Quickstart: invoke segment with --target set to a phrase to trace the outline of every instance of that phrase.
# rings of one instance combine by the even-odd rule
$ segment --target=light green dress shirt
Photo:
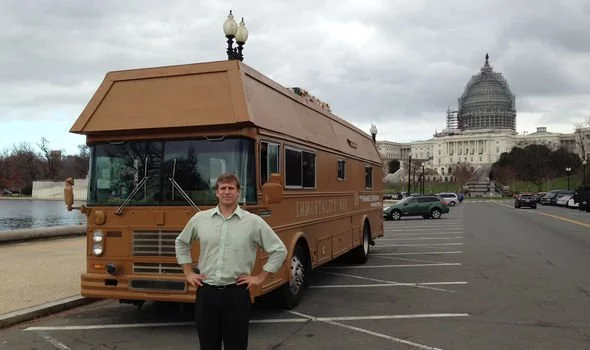
[[[206,275],[205,283],[213,285],[222,285],[236,283],[237,276],[250,274],[255,262],[257,247],[261,248],[270,255],[262,270],[272,273],[278,272],[287,255],[287,249],[279,237],[263,219],[256,215],[243,210],[238,206],[232,215],[227,219],[223,217],[218,207],[196,213],[190,220],[176,239],[175,244],[177,261],[180,265],[192,263],[191,250],[191,241],[200,240],[200,252],[198,266],[200,273]]]

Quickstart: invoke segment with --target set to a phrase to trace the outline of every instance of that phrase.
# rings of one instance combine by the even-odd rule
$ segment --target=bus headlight
[[[104,248],[102,244],[100,243],[96,243],[93,245],[92,252],[95,256],[100,256],[103,254]]]
[[[104,238],[104,233],[100,230],[95,230],[93,233],[93,241],[97,243],[102,242]]]

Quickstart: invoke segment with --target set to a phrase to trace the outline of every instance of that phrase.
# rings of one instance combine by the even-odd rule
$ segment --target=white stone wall
[[[58,182],[48,181],[33,181],[32,198],[41,199],[45,199],[64,200],[64,192],[65,182],[63,181]],[[77,201],[86,201],[88,188],[88,179],[74,179],[74,199]]]

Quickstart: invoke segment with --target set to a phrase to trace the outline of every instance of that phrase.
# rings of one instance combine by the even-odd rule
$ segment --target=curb
[[[73,236],[81,236],[86,234],[87,225],[73,225],[71,226],[62,226],[38,228],[12,230],[4,231],[0,231],[0,244],[6,243],[28,241],[38,239],[42,239]]]
[[[98,299],[89,298],[78,296],[70,297],[27,308],[18,310],[0,315],[0,329],[31,320],[37,318],[64,311],[88,304],[100,300]]]

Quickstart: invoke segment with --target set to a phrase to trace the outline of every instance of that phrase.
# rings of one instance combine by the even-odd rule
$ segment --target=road
[[[258,305],[251,316],[250,349],[590,349],[590,214],[570,209],[540,206],[536,209],[515,209],[510,201],[483,201],[461,203],[439,220],[407,219],[385,222],[386,236],[379,239],[367,264],[353,266],[337,261],[316,271],[301,305],[292,311],[279,310],[267,305]],[[139,312],[131,305],[121,305],[114,301],[102,301],[33,322],[0,331],[0,349],[196,349],[197,340],[189,306],[148,304]]]

